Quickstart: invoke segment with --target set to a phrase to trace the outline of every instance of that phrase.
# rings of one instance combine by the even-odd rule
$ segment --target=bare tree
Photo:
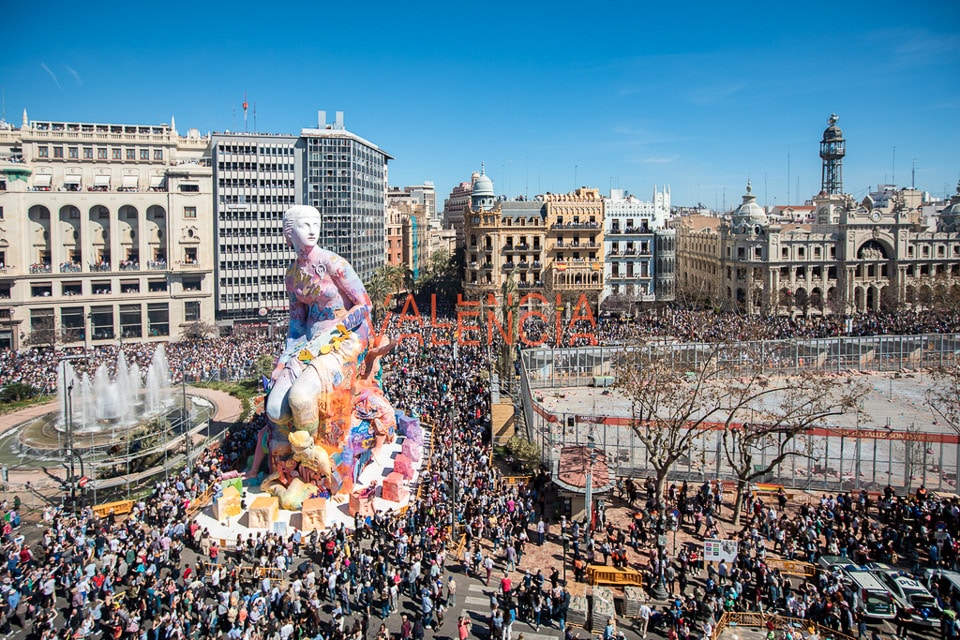
[[[955,364],[935,369],[930,373],[934,383],[925,391],[925,401],[939,419],[960,434],[960,365]]]
[[[184,325],[182,332],[182,338],[186,340],[204,340],[216,336],[218,331],[216,325],[202,320],[198,320]]]
[[[762,364],[752,358],[745,361],[758,363],[748,368],[741,368],[741,376],[726,381],[725,387],[727,404],[722,439],[723,457],[736,476],[736,495],[734,509],[734,524],[739,524],[740,512],[751,482],[766,475],[775,469],[789,457],[802,454],[791,445],[794,440],[810,428],[822,425],[829,419],[857,409],[867,391],[866,386],[850,377],[845,385],[836,385],[836,379],[807,372],[787,377],[767,377],[762,370]]]
[[[657,500],[662,498],[665,481],[675,463],[689,454],[697,441],[703,438],[707,424],[717,420],[724,405],[722,389],[712,381],[716,371],[716,356],[719,345],[694,345],[694,349],[703,347],[705,351],[682,351],[679,357],[668,348],[662,349],[655,345],[645,345],[624,354],[616,365],[616,386],[631,403],[632,428],[640,442],[649,452],[649,464],[654,468]]]
[[[807,373],[789,377],[765,375],[763,359],[746,342],[670,346],[662,349],[649,344],[624,355],[616,366],[616,385],[631,403],[632,427],[639,441],[649,451],[649,464],[654,469],[658,500],[673,465],[691,455],[699,441],[718,428],[722,429],[722,459],[737,477],[736,513],[738,514],[751,481],[768,473],[794,453],[789,442],[808,429],[856,407],[865,390],[860,384],[851,382],[838,390],[835,379]]]
[[[36,316],[31,319],[31,330],[29,336],[22,342],[26,346],[40,348],[52,348],[56,345],[57,339],[57,335],[55,319],[53,314]]]

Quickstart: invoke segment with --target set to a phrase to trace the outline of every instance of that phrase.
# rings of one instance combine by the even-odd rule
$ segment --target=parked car
[[[851,566],[844,569],[845,578],[853,588],[854,594],[854,607],[864,610],[866,617],[874,619],[894,619],[896,613],[893,596],[890,591],[879,579],[876,574],[862,567]]]
[[[821,555],[817,561],[817,565],[821,568],[831,572],[838,570],[857,569],[857,564],[847,557],[831,555]]]
[[[929,627],[939,627],[943,613],[936,599],[922,583],[915,579],[909,574],[889,565],[878,563],[871,563],[866,566],[875,574],[891,594],[898,609],[904,609],[910,614],[912,622],[918,626]]]

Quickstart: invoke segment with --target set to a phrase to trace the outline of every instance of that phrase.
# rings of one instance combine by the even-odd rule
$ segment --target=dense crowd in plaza
[[[599,318],[592,324],[585,320],[572,323],[562,321],[560,344],[589,344],[594,339],[601,344],[620,344],[655,338],[668,338],[683,342],[713,342],[832,337],[836,336],[901,335],[960,332],[960,315],[945,311],[905,310],[888,313],[857,314],[847,318],[831,316],[798,317],[746,315],[677,308],[667,308],[642,314],[629,319]],[[178,384],[185,376],[188,381],[217,380],[236,380],[250,375],[261,356],[274,356],[281,348],[281,340],[250,333],[235,336],[164,343],[173,383]],[[20,351],[0,350],[0,386],[9,382],[22,382],[41,390],[54,391],[57,383],[56,368],[60,356],[83,354],[83,349],[74,348],[57,351],[30,349]],[[136,363],[144,373],[155,353],[156,343],[129,343],[121,345],[104,345],[94,347],[88,359],[73,361],[74,369],[91,373],[103,363],[113,366],[121,349],[128,364]],[[544,340],[549,344],[556,343],[555,327],[531,317],[524,327],[524,338],[528,343]],[[428,326],[390,325],[405,335],[411,331],[429,330]],[[403,344],[418,344],[413,338],[404,338]],[[499,335],[495,329],[491,334],[499,342]]]
[[[625,319],[607,319],[601,324],[600,339],[606,342],[626,341],[667,336],[682,342],[715,342],[753,340],[781,340],[807,338],[824,338],[841,336],[910,335],[929,333],[952,333],[960,331],[960,315],[946,310],[900,310],[889,312],[858,313],[848,317],[831,315],[794,316],[768,315],[747,315],[678,308],[665,308]]]
[[[455,623],[459,640],[474,636],[508,640],[549,627],[570,639],[586,632],[566,625],[571,598],[560,561],[535,567],[527,557],[535,547],[569,539],[569,581],[582,580],[589,562],[643,570],[646,586],[662,583],[671,596],[665,603],[642,603],[636,635],[655,630],[673,640],[709,637],[723,611],[779,611],[866,639],[869,630],[849,587],[830,571],[801,582],[766,567],[771,556],[814,562],[821,554],[897,564],[915,573],[928,566],[959,568],[960,506],[922,491],[909,496],[846,494],[787,509],[785,496],[750,497],[745,507],[741,529],[733,530],[719,484],[670,486],[659,503],[649,484],[634,478],[620,483],[620,499],[631,517],[619,522],[599,511],[591,525],[559,518],[547,475],[535,475],[528,483],[507,484],[490,460],[486,348],[431,346],[431,332],[452,340],[452,329],[420,328],[424,343],[404,339],[384,361],[383,385],[396,407],[432,423],[430,458],[422,465],[418,498],[404,514],[390,512],[321,534],[256,534],[221,544],[187,515],[190,503],[218,481],[223,470],[243,468],[264,418],[233,427],[221,446],[204,453],[192,468],[162,482],[123,521],[97,519],[88,508],[77,515],[50,505],[40,515],[39,539],[21,523],[18,503],[0,505],[11,516],[1,532],[7,562],[0,567],[0,633],[22,627],[41,640],[64,638],[147,640],[212,637],[238,639],[419,640]],[[171,343],[166,350],[173,374],[204,379],[215,370],[245,376],[262,353],[278,353],[279,341],[248,337]],[[758,328],[747,317],[716,317],[711,334],[706,317],[675,311],[658,329],[678,337],[733,335]],[[56,364],[48,353],[0,353],[2,382],[16,380],[50,388]],[[954,321],[917,314],[912,319],[880,317],[854,319],[858,330],[955,331]],[[736,561],[703,568],[701,539],[715,536],[740,540]],[[443,621],[476,579],[486,584],[490,606]],[[678,526],[694,544],[682,544],[675,555],[658,545],[674,508],[680,514]],[[277,569],[283,580],[245,580],[239,565]],[[124,345],[124,356],[146,368],[154,345]],[[785,321],[770,331],[809,335],[829,329]],[[609,340],[637,337],[628,324],[609,323]],[[957,608],[947,588],[940,593],[944,608]],[[944,637],[956,637],[954,622],[942,625]],[[618,632],[615,621],[601,634],[609,640]],[[464,544],[447,529],[453,519]],[[116,350],[102,347],[104,361]]]

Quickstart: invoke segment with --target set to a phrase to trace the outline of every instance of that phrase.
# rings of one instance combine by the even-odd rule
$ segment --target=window
[[[156,149],[154,150],[153,159],[157,161],[161,161],[163,157],[162,153],[162,149]]]
[[[4,207],[0,206],[0,219],[3,219],[4,217],[3,208]]]
[[[186,218],[197,218],[197,213],[195,206],[185,206],[183,216],[186,220]]]
[[[93,148],[89,147],[85,147],[83,150],[83,158],[86,159],[93,159]]]
[[[105,148],[97,148],[97,159],[99,159],[103,160],[107,159],[107,149]]]
[[[40,158],[49,158],[49,148],[46,146],[39,146],[37,149],[39,159]]]
[[[54,153],[54,158],[63,158],[63,148],[59,146],[55,146],[53,149]]]
[[[200,320],[200,305],[199,301],[184,301],[184,322],[196,322]]]
[[[169,313],[167,303],[152,303],[147,306],[149,333],[150,337],[165,336],[169,336]]]
[[[113,150],[112,148],[112,159],[117,160],[121,160],[122,158],[122,150],[118,148],[114,148]]]
[[[149,149],[140,149],[140,160],[144,161],[149,160]]]
[[[136,150],[131,148],[130,149],[126,149],[126,159],[129,160],[135,160],[136,158]]]
[[[180,191],[186,193],[199,193],[199,185],[195,183],[182,183],[180,186]]]
[[[78,147],[69,147],[68,150],[68,157],[71,159],[78,159],[79,157],[79,151]]]

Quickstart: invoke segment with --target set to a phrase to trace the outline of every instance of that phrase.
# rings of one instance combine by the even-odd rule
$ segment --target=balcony
[[[125,261],[121,261],[119,268],[120,271],[140,271],[140,263],[136,260],[127,260]]]
[[[519,269],[524,270],[529,269],[529,263],[525,261],[522,261],[518,263],[518,265]]]
[[[111,263],[108,261],[102,261],[95,263],[89,263],[89,270],[92,272],[108,272],[112,270]]]
[[[595,222],[568,222],[566,223],[554,223],[550,228],[555,230],[568,229],[599,229],[599,223]]]
[[[60,273],[78,273],[82,271],[82,265],[77,262],[67,262],[60,265]]]
[[[570,242],[558,241],[554,247],[558,249],[597,249],[601,247],[597,242]]]
[[[538,281],[534,282],[519,282],[517,285],[519,290],[539,289],[543,288],[544,284],[542,281]]]
[[[30,266],[29,272],[32,274],[42,274],[51,273],[52,269],[50,264],[41,264],[37,263]]]
[[[156,261],[147,261],[147,267],[149,270],[164,271],[168,269],[166,261],[161,259]]]
[[[622,229],[618,227],[612,227],[607,233],[607,235],[633,235],[650,234],[652,233],[652,229],[648,227],[627,227]]]
[[[530,245],[522,244],[516,245],[512,245],[508,244],[503,247],[504,252],[526,252],[530,251]]]

